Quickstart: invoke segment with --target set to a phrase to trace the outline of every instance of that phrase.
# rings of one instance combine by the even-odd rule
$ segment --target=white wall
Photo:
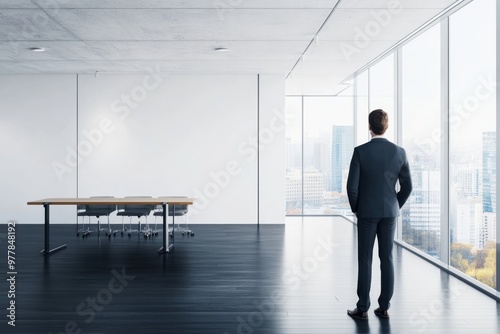
[[[197,205],[191,209],[190,222],[210,223],[255,223],[257,219],[257,156],[256,146],[258,111],[260,111],[261,144],[260,161],[260,222],[284,223],[284,145],[285,141],[282,129],[284,109],[284,78],[275,76],[238,75],[228,76],[206,75],[160,76],[152,70],[150,74],[137,76],[103,75],[97,76],[79,75],[77,96],[76,76],[0,76],[0,100],[1,130],[15,139],[16,145],[2,143],[2,159],[1,174],[13,176],[2,179],[2,194],[8,195],[0,204],[0,224],[11,218],[23,222],[37,222],[42,220],[43,212],[41,208],[27,208],[26,201],[48,197],[84,197],[98,195],[128,196],[133,195],[184,195],[198,198]],[[55,207],[51,211],[52,221],[75,221],[74,209]],[[36,152],[24,156],[23,166],[18,166],[18,158],[9,167],[3,162],[21,151]],[[272,138],[261,133],[265,127],[273,131]],[[5,128],[23,129],[23,133],[17,131],[12,135]]]
[[[74,197],[76,193],[76,175],[69,175],[63,182],[59,182],[53,170],[53,162],[60,160],[64,161],[65,145],[76,143],[76,96],[75,92],[76,82],[75,76],[21,76],[8,75],[0,77],[0,208],[0,223],[5,223],[10,219],[27,222],[43,222],[43,207],[26,206],[27,201],[50,197]],[[74,208],[62,207],[50,213],[54,222],[63,221],[74,214]]]

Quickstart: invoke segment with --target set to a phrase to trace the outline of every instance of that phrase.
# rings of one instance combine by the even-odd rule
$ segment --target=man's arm
[[[403,206],[409,197],[412,191],[412,183],[409,165],[408,161],[406,157],[406,154],[403,150],[404,158],[404,163],[401,169],[398,177],[400,185],[400,190],[397,194],[397,198],[400,208]]]
[[[350,206],[353,213],[357,213],[358,209],[357,207],[358,197],[358,193],[360,174],[360,163],[358,150],[355,147],[353,154],[350,165],[348,177],[347,182],[347,192]]]

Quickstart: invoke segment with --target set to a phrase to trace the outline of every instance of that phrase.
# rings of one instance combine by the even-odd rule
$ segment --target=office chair
[[[173,220],[174,230],[172,233],[175,231],[181,231],[182,235],[186,234],[194,237],[194,232],[188,228],[187,218],[188,206],[189,205],[181,204],[172,205],[174,204],[168,206],[168,216],[171,216]],[[160,216],[161,218],[163,215],[163,210],[162,205],[157,205],[153,214],[155,217],[155,227],[154,232],[157,233],[156,226],[156,217]],[[184,216],[184,227],[180,227],[179,222],[175,228],[175,216]],[[160,196],[163,197],[188,198],[185,196]]]
[[[150,213],[154,208],[154,205],[144,204],[125,204],[123,205],[117,205],[118,209],[117,216],[122,216],[122,230],[113,231],[113,235],[116,235],[116,231],[120,231],[122,236],[127,231],[130,238],[133,232],[138,232],[139,236],[142,232],[145,238],[151,237],[153,233],[148,224],[147,218]],[[132,221],[132,217],[138,217],[138,229],[132,229],[131,223]],[[141,230],[141,224],[140,219],[143,215],[146,219],[146,228]],[[129,229],[126,229],[124,225],[124,217],[126,216],[130,218],[129,225]],[[151,198],[151,196],[129,196],[127,197],[146,198]]]
[[[90,229],[90,217],[97,217],[97,224],[98,222],[97,232],[106,231],[106,236],[111,236],[112,231],[110,227],[109,215],[116,210],[116,206],[112,204],[88,204],[86,205],[77,205],[77,216],[82,216],[83,225],[83,229],[78,229],[78,220],[77,223],[77,237],[81,232],[83,237],[85,237],[95,230]],[[100,224],[100,216],[107,216],[108,227],[101,229]],[[89,224],[87,228],[85,228],[84,219],[85,216],[89,217]],[[114,196],[93,196],[89,198],[114,198]]]
[[[77,221],[77,236],[79,236],[81,232],[82,233],[82,237],[84,237],[88,235],[95,230],[91,229],[90,228],[90,215],[89,218],[89,223],[87,227],[85,227],[85,221],[84,214],[86,210],[86,205],[77,205],[77,217],[83,216],[82,217],[82,227],[80,230],[79,227],[78,218]]]

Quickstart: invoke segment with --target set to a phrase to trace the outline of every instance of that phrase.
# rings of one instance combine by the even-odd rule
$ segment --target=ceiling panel
[[[319,59],[312,56],[305,58],[305,61],[300,61],[292,72],[295,74],[327,74],[343,76],[342,80],[347,77],[355,71],[365,65],[374,58],[369,55],[374,54],[380,55],[392,45],[392,43],[387,41],[379,41],[371,44],[364,52],[350,58],[348,60],[344,59],[337,60],[331,59],[327,60],[323,59]]]
[[[0,59],[7,59],[25,61],[36,61],[40,60],[44,61],[51,60],[103,60],[103,57],[96,53],[96,50],[86,43],[81,41],[54,41],[44,42],[43,45],[47,52],[33,52],[28,49],[33,46],[33,42],[25,42],[0,43]],[[16,48],[14,55],[12,53],[12,48]]]
[[[269,74],[284,73],[292,64],[282,61],[247,61],[235,60],[222,62],[218,61],[165,61],[161,62],[139,61],[113,62],[116,73],[146,73],[148,68],[158,68],[160,73],[171,74],[181,74],[183,73],[190,74],[253,74],[257,73],[264,74]]]
[[[204,41],[197,42],[187,41],[159,41],[155,42],[147,41],[133,42],[123,41],[99,42],[88,42],[89,48],[108,60],[175,60],[180,61],[184,60],[213,61],[240,60],[279,60],[294,61],[301,55],[296,51],[304,49],[307,43],[302,41],[233,41],[225,42],[223,45],[231,50],[230,52],[214,52],[214,48],[221,46],[220,42]]]
[[[0,8],[0,41],[37,40],[74,40],[75,38],[55,21],[48,16],[40,9],[4,9]]]
[[[373,59],[372,55],[375,53],[378,55],[388,49],[397,42],[394,40],[373,40],[363,48],[357,49],[357,50],[346,48],[344,43],[347,41],[324,41],[317,45],[311,46],[304,58],[304,61],[298,63],[302,65],[307,65],[318,62],[322,62],[322,63],[331,61],[333,62],[342,61],[346,62],[353,61],[358,61],[367,62]]]
[[[140,1],[134,0],[89,0],[79,1],[57,0],[34,0],[35,4],[45,7],[48,2],[52,7],[63,8],[185,8],[218,9],[228,12],[233,9],[258,8],[308,8],[327,8],[331,9],[339,0],[316,0],[312,1],[296,0],[254,0],[250,1],[240,0],[144,0]],[[4,1],[0,0],[0,6],[5,3],[10,6],[15,6],[18,0]],[[27,6],[30,1],[24,0],[19,2],[23,3]]]
[[[294,9],[259,9],[237,10],[226,15],[224,20],[219,20],[216,9],[169,9],[159,10],[155,9],[127,10],[120,9],[112,10],[79,9],[77,10],[60,10],[55,19],[68,30],[83,40],[190,40],[194,41],[209,40],[310,40],[316,32],[329,13],[329,9],[313,9],[305,11]]]
[[[8,61],[4,61],[0,62],[0,73],[5,74],[59,74],[82,73],[95,73],[95,68],[107,68],[111,69],[114,65],[106,61],[72,61],[56,60],[58,61],[49,60],[47,61],[34,61],[30,62]]]
[[[399,8],[445,8],[457,1],[455,0],[350,0],[348,1],[341,1],[338,6],[338,8],[355,8],[359,9],[364,8],[380,8],[378,9]]]
[[[400,40],[418,28],[424,23],[431,19],[441,11],[440,9],[404,9],[400,13],[382,18],[377,17],[376,11],[356,9],[349,9],[345,10],[336,10],[326,24],[320,34],[320,40],[337,40],[342,41],[367,40]]]
[[[0,0],[0,73],[114,73],[144,73],[148,67],[158,66],[166,73],[212,74],[217,73],[280,74],[285,77],[297,63],[293,71],[296,77],[322,76],[322,82],[340,81],[366,64],[450,5],[453,0],[316,0],[146,0],[142,1],[130,0]],[[388,3],[399,4],[402,10],[386,17]],[[356,45],[362,33],[370,35],[363,47]],[[346,56],[346,46],[354,46],[358,51]],[[47,50],[42,53],[28,51],[32,47],[43,47]],[[226,47],[230,52],[214,52],[215,47]],[[318,42],[310,42],[321,27]],[[303,61],[297,61],[310,43]]]
[[[38,6],[30,0],[0,0],[0,8],[4,9],[5,8],[35,8]]]

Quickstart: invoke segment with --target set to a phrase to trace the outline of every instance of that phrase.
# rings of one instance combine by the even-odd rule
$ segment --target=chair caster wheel
[[[191,236],[194,236],[194,233],[192,231]]]
[[[131,233],[128,233],[128,236],[131,237]]]
[[[124,234],[123,230],[121,233],[122,237]]]
[[[77,238],[79,235],[79,233],[77,233]]]

